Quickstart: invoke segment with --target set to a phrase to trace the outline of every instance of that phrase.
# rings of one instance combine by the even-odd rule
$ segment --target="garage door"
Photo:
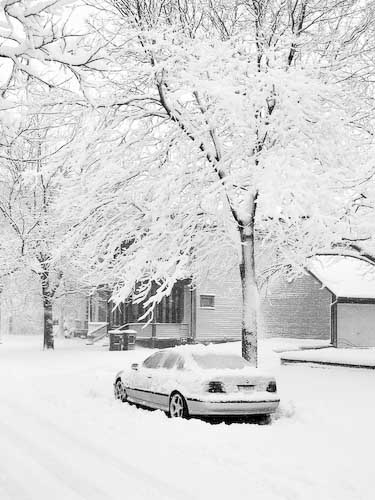
[[[347,304],[339,303],[337,307],[337,347],[375,347],[375,304]]]

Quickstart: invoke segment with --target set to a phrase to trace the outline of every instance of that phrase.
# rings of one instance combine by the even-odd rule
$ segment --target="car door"
[[[164,355],[163,351],[158,351],[149,357],[139,366],[133,382],[134,398],[141,404],[148,406],[155,407],[155,399],[152,388],[154,384],[153,381],[155,371],[160,364]]]
[[[175,352],[166,351],[164,356],[160,360],[157,366],[153,370],[151,381],[150,390],[152,399],[153,407],[168,411],[169,407],[169,398],[172,391],[179,388],[178,374],[175,369],[176,367],[181,365],[182,360],[180,355]]]

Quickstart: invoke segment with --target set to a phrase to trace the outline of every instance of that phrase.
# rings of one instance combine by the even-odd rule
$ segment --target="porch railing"
[[[98,323],[90,323],[88,324],[87,345],[91,345],[102,339],[107,336],[108,330],[108,323],[100,322],[102,323],[96,322]]]
[[[189,325],[184,323],[151,323],[147,325],[144,323],[127,323],[123,328],[131,329],[137,331],[137,338],[152,338],[152,325],[154,326],[155,336],[157,338],[166,338],[187,339],[189,335]]]

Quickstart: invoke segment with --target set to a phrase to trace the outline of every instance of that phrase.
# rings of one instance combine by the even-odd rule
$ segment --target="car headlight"
[[[219,381],[212,381],[208,383],[208,389],[207,387],[208,392],[213,393],[224,393],[226,392],[223,383]]]
[[[277,389],[276,382],[274,381],[270,381],[268,385],[266,390],[268,391],[266,392],[271,392],[273,393],[277,391]]]

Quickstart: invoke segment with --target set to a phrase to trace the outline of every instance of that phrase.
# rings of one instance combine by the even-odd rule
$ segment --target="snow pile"
[[[265,339],[261,342],[266,345],[268,349],[273,351],[276,353],[281,353],[287,351],[292,351],[304,349],[316,349],[325,348],[330,346],[330,340],[326,339],[300,339],[280,337],[275,337],[273,338]]]

